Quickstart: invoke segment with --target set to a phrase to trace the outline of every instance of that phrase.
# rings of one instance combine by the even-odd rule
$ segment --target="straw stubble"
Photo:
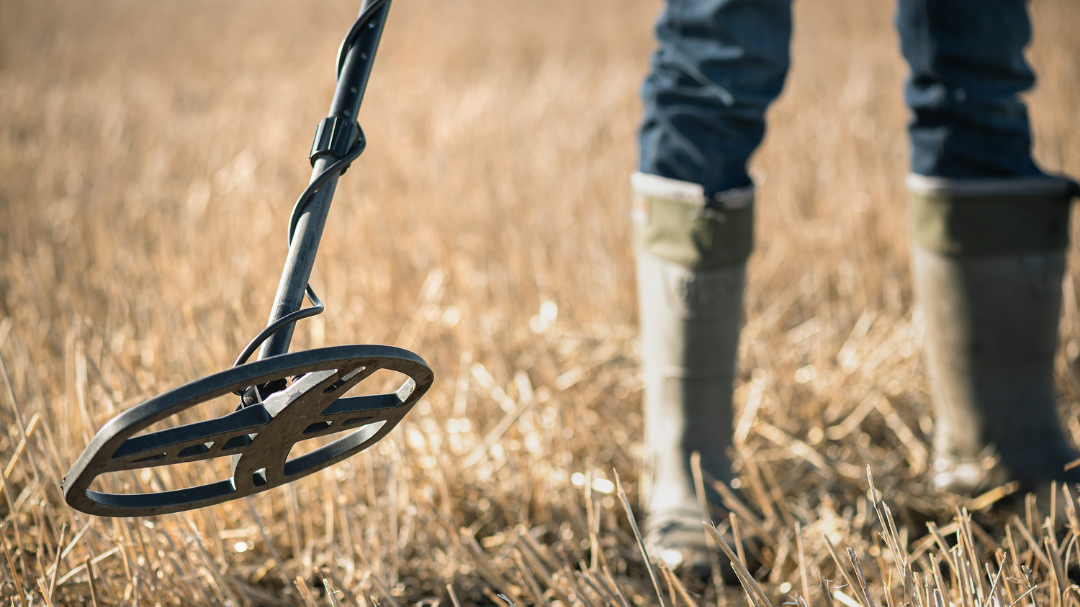
[[[4,598],[38,604],[233,602],[252,604],[484,603],[498,598],[623,607],[660,601],[632,524],[643,490],[641,387],[628,199],[640,105],[636,95],[653,45],[649,34],[659,3],[618,0],[506,3],[419,0],[394,4],[360,118],[370,145],[341,181],[312,280],[328,305],[326,314],[297,328],[294,349],[353,343],[396,343],[414,349],[436,369],[436,385],[392,436],[364,454],[283,489],[195,514],[99,525],[62,504],[61,477],[96,430],[118,411],[228,365],[265,320],[284,258],[288,207],[308,180],[310,136],[331,96],[335,47],[359,7],[353,0],[155,3],[19,0],[0,4],[0,363],[6,368],[0,393]],[[1079,534],[1073,488],[1028,506],[1009,484],[957,504],[930,491],[932,412],[921,362],[922,315],[912,306],[902,181],[907,168],[901,64],[888,3],[825,0],[820,5],[796,4],[793,66],[751,170],[757,185],[757,246],[750,268],[735,390],[738,488],[724,488],[723,498],[764,573],[737,570],[751,600],[766,605],[789,583],[803,607],[841,602],[986,607],[988,600],[1054,606],[1073,601]],[[1080,175],[1080,90],[1075,77],[1080,7],[1067,0],[1032,3],[1035,36],[1029,55],[1041,83],[1029,96],[1037,161],[1048,171]],[[1080,313],[1072,277],[1066,280],[1057,375],[1064,420],[1080,417]],[[230,472],[224,460],[193,468],[118,475],[107,482],[114,490],[143,491]],[[701,605],[742,599],[738,589],[689,583],[675,570],[671,588]],[[859,583],[829,587],[853,567],[847,548],[860,558]],[[988,512],[1014,500],[1023,502],[1016,520]],[[876,490],[868,500],[867,463],[875,473]],[[1064,510],[1044,528],[1046,510]],[[612,468],[625,480],[612,489]]]

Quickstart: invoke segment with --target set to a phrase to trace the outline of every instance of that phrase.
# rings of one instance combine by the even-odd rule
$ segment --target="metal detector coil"
[[[431,384],[432,373],[423,360],[411,352],[388,346],[338,346],[293,353],[253,362],[190,383],[146,401],[110,420],[97,434],[69,472],[64,486],[67,503],[76,509],[100,516],[139,516],[170,513],[207,506],[261,492],[298,479],[354,455],[372,445],[392,430]],[[88,489],[95,478],[103,474],[205,460],[225,456],[233,457],[231,479],[182,489],[140,494],[103,493]],[[244,407],[222,417],[138,435],[150,425],[220,396],[255,385],[293,377],[292,385],[267,397],[261,404]],[[395,392],[367,396],[339,397],[380,369],[401,372],[409,377]],[[300,441],[345,432],[343,437],[303,455],[287,460],[292,447]]]
[[[289,223],[289,251],[267,327],[246,345],[231,369],[192,382],[145,401],[105,423],[62,481],[65,500],[71,507],[93,515],[127,517],[165,514],[199,508],[255,494],[296,480],[356,454],[386,436],[431,386],[434,374],[418,355],[392,346],[358,345],[330,347],[288,354],[295,322],[322,312],[325,308],[308,282],[339,175],[364,151],[366,141],[356,120],[391,0],[367,0],[338,51],[337,85],[328,118],[320,123],[311,149],[312,179],[295,204]],[[161,489],[146,493],[108,493],[90,488],[98,476],[220,458],[232,457],[231,475],[229,479],[177,489]],[[150,426],[231,393],[241,397],[236,409],[219,417],[149,432]],[[395,391],[365,396],[345,396],[348,391],[381,370],[395,371],[407,377]],[[300,456],[288,458],[293,447],[302,441],[338,434],[343,436]],[[301,309],[305,295],[313,305]],[[258,348],[258,361],[247,362]]]

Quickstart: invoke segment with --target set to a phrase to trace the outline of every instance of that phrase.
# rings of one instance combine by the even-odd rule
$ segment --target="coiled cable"
[[[332,163],[316,176],[311,181],[296,201],[291,212],[288,230],[288,243],[290,247],[301,215],[317,191],[333,176],[342,173],[366,148],[366,139],[362,131],[357,124],[357,137],[343,156]],[[285,327],[305,318],[316,316],[325,310],[325,306],[308,283],[305,287],[305,295],[312,305],[287,314],[271,323],[254,337],[244,348],[234,363],[233,367],[243,365],[267,339]],[[347,54],[355,44],[364,27],[371,22],[374,15],[389,0],[374,0],[355,21],[339,47],[336,62],[336,76],[339,80]]]

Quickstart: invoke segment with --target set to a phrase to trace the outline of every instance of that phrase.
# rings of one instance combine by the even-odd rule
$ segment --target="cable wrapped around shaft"
[[[316,192],[333,176],[344,172],[356,158],[360,156],[366,147],[366,139],[361,129],[356,124],[356,137],[345,154],[336,160],[314,177],[296,201],[291,213],[288,229],[288,242],[291,247],[294,234],[301,216]],[[318,315],[324,311],[325,306],[308,283],[305,287],[305,295],[312,305],[292,312],[271,323],[252,339],[244,348],[234,363],[234,367],[245,364],[260,346],[273,335],[282,329],[302,319]],[[346,56],[357,41],[361,32],[370,24],[375,14],[386,4],[388,0],[375,0],[363,12],[354,23],[340,45],[336,62],[336,76],[340,79]]]

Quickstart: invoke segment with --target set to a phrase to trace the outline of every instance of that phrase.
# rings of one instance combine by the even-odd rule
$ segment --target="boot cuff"
[[[707,198],[702,185],[641,173],[634,173],[631,178],[633,197],[632,212],[637,250],[667,261],[683,265],[694,270],[709,270],[735,266],[745,262],[753,249],[753,212],[754,186],[725,190]]]
[[[931,177],[910,173],[905,180],[910,193],[927,196],[948,196],[958,198],[974,197],[1031,196],[1072,197],[1080,194],[1080,186],[1068,178],[1053,176],[1020,177],[1012,178],[957,178]]]
[[[960,256],[987,256],[1058,251],[1067,249],[1070,200],[1078,191],[1077,185],[1069,179],[1051,176],[983,179],[959,179],[909,175],[907,179],[911,231],[914,241],[928,249],[942,254]]]
[[[754,185],[726,190],[717,193],[713,196],[711,201],[707,201],[704,192],[704,188],[699,184],[638,172],[634,172],[631,177],[632,190],[638,195],[667,198],[686,202],[703,208],[707,206],[725,209],[733,209],[746,207],[753,203],[754,197]]]

